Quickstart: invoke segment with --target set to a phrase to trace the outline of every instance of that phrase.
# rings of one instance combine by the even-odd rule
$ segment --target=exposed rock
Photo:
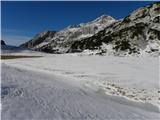
[[[90,22],[86,23],[82,23],[78,25],[71,25],[64,29],[57,32],[51,36],[50,36],[47,34],[44,35],[43,38],[39,37],[40,36],[34,38],[30,41],[22,45],[21,46],[21,47],[25,47],[34,49],[35,50],[47,52],[54,53],[63,53],[67,52],[70,48],[73,42],[81,40],[88,37],[92,36],[102,30],[109,25],[115,21],[112,17],[104,15]],[[33,44],[36,43],[35,45]],[[47,41],[46,39],[47,37]]]
[[[6,45],[6,44],[4,40],[1,40],[1,45]]]
[[[31,48],[35,50],[47,52],[52,53],[58,53],[77,52],[81,52],[88,49],[91,50],[98,50],[104,53],[111,53],[115,55],[126,54],[139,54],[139,55],[143,54],[154,53],[159,54],[160,46],[160,3],[159,2],[140,8],[134,11],[130,14],[124,18],[120,20],[116,20],[109,16],[104,15],[90,22],[86,23],[82,23],[78,25],[71,25],[64,29],[57,32],[47,32],[38,35],[30,41],[20,46],[24,47]]]
[[[21,45],[20,46],[20,47],[29,48],[34,48],[38,46],[40,47],[41,43],[43,45],[46,43],[54,36],[55,32],[56,31],[46,31],[48,32],[43,32],[36,35],[34,38],[27,42]]]
[[[118,54],[122,52],[126,52],[128,54],[136,53],[137,54],[141,54],[145,52],[150,53],[155,52],[159,52],[160,48],[160,22],[160,6],[156,3],[145,7],[143,7],[131,13],[130,15],[119,21],[115,22],[93,36],[82,40],[81,41],[77,41],[73,43],[69,52],[73,52],[71,51],[76,49],[81,50],[83,50],[81,51],[88,49],[92,50],[97,49],[101,49],[102,45],[104,44],[108,45],[112,44],[112,48],[108,49],[106,49],[106,52],[112,50],[116,51],[113,53]]]

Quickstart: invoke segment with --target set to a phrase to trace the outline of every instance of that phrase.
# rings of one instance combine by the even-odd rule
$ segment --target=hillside
[[[104,52],[114,54],[134,54],[132,53],[141,54],[154,53],[158,54],[160,49],[160,7],[159,2],[155,4],[151,5],[140,8],[139,9],[134,11],[126,17],[123,19],[116,22],[115,22],[106,28],[95,35],[89,38],[83,39],[82,41],[74,42],[69,52],[71,52],[75,50],[76,49],[82,50],[89,49],[91,50],[100,49],[101,53]]]
[[[52,53],[65,53],[70,49],[72,44],[76,41],[81,41],[82,39],[90,37],[102,30],[106,27],[110,25],[111,23],[115,22],[115,19],[109,16],[103,15],[90,22],[86,23],[82,23],[78,25],[72,25],[68,26],[68,27],[56,32],[43,32],[37,35],[31,40],[19,46],[24,47],[31,48],[35,50],[47,52]]]
[[[160,3],[158,2],[153,4],[140,8],[134,11],[127,16],[120,20],[116,20],[109,16],[104,15],[90,22],[77,25],[72,25],[57,32],[50,33],[47,32],[40,37],[35,37],[30,41],[20,46],[23,47],[31,48],[34,50],[52,53],[65,53],[82,52],[86,50],[96,51],[95,54],[101,54],[124,55],[128,55],[132,54],[139,55],[155,55],[155,56],[159,55],[160,45]]]

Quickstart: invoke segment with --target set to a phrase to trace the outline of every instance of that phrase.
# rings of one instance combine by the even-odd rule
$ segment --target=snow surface
[[[158,99],[159,84],[158,73],[158,64],[159,60],[158,58],[144,57],[120,57],[98,56],[78,56],[78,54],[59,55],[45,54],[41,54],[45,57],[37,58],[30,58],[6,60],[2,60],[2,73],[1,77],[2,87],[1,97],[2,103],[2,119],[7,120],[29,120],[45,120],[59,119],[66,120],[78,120],[76,119],[82,120],[86,119],[89,120],[94,119],[99,120],[110,119],[119,120],[121,119],[126,120],[130,119],[159,120],[159,110],[157,106],[159,106]]]

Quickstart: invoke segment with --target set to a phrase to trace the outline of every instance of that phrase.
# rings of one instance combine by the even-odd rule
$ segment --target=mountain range
[[[120,20],[116,20],[112,17],[107,15],[103,15],[92,21],[87,23],[82,23],[78,25],[71,25],[59,31],[48,31],[40,33],[27,42],[19,46],[25,48],[29,48],[37,51],[41,51],[49,53],[64,53],[83,52],[87,50],[90,51],[96,51],[95,54],[102,54],[125,55],[133,55],[131,54],[141,55],[148,54],[159,55],[160,45],[160,2],[156,2],[156,3],[140,8],[134,11],[127,16]]]

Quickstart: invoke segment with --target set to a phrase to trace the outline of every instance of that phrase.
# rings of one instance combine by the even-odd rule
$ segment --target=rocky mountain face
[[[117,55],[122,54],[126,55],[127,54],[137,54],[141,55],[142,54],[159,53],[160,47],[160,4],[158,1],[157,3],[140,8],[134,11],[130,14],[124,18],[120,20],[116,20],[109,16],[102,16],[93,21],[88,23],[70,26],[60,31],[53,34],[47,34],[43,39],[39,39],[39,37],[36,37],[30,41],[20,46],[25,47],[32,48],[36,50],[53,53],[79,52],[81,52],[88,49],[93,51],[97,49],[99,54],[104,54],[104,53]]]
[[[139,9],[134,11],[129,15],[123,19],[116,22],[107,27],[93,36],[82,40],[81,41],[77,41],[73,43],[69,52],[72,52],[77,49],[82,50],[90,49],[91,50],[99,49],[101,53],[118,54],[130,54],[134,53],[138,54],[155,53],[153,52],[159,53],[160,47],[160,3],[157,3],[150,5]]]
[[[45,32],[44,32],[37,34],[34,38],[27,42],[21,45],[20,46],[20,47],[31,48],[32,49],[33,48],[40,47],[48,43],[49,40],[54,36],[55,32],[56,31],[47,31]]]
[[[86,23],[82,23],[78,25],[71,25],[64,29],[57,32],[47,32],[41,33],[37,35],[31,40],[26,43],[25,43],[19,46],[24,47],[31,48],[35,50],[47,52],[52,53],[64,53],[68,51],[71,47],[71,46],[75,41],[79,41],[85,38],[91,37],[92,36],[102,30],[106,27],[110,25],[111,23],[115,22],[115,19],[109,16],[104,15],[98,18],[93,21]]]

